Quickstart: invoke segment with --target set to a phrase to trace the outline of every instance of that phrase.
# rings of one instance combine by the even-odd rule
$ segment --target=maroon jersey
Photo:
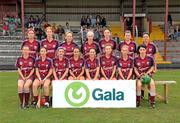
[[[153,57],[154,59],[154,56],[156,53],[157,52],[156,47],[154,43],[148,43],[146,50],[146,54],[149,56]]]
[[[82,67],[84,67],[84,60],[81,58],[77,59],[79,60],[74,60],[73,56],[69,61],[69,67],[70,69],[76,77],[78,77],[82,71]]]
[[[93,61],[88,58],[85,62],[85,68],[89,70],[90,76],[92,78],[94,78],[96,73],[97,67],[101,67],[100,66],[99,60],[95,58]]]
[[[34,58],[37,58],[38,57],[38,53],[40,48],[40,43],[39,42],[35,40],[31,43],[29,40],[26,40],[22,43],[21,50],[23,46],[28,46],[30,50],[30,56]]]
[[[100,65],[104,72],[107,78],[110,78],[112,74],[114,66],[116,66],[117,59],[115,59],[117,58],[111,55],[110,58],[106,58],[104,54],[103,56],[100,57]]]
[[[35,63],[35,67],[38,68],[40,75],[41,79],[43,80],[47,75],[49,71],[52,67],[53,65],[52,64],[52,60],[50,58],[46,58],[45,61],[41,61],[43,60],[40,58],[38,58]]]
[[[73,51],[75,47],[79,47],[78,46],[77,44],[73,42],[69,44],[66,43],[68,42],[65,42],[59,45],[65,49],[65,57],[70,58],[73,56]]]
[[[112,45],[112,49],[115,50],[116,48],[116,42],[115,41],[111,39],[108,41],[107,41],[104,39],[103,39],[99,42],[100,50],[103,51],[104,51],[104,48],[107,43],[110,43]]]
[[[18,58],[16,63],[16,67],[20,69],[24,77],[27,77],[30,73],[33,68],[34,70],[35,65],[35,61],[33,57],[28,57],[26,60],[25,58],[21,56],[21,57]]]
[[[41,44],[41,47],[45,47],[47,50],[47,57],[51,58],[51,59],[55,58],[55,53],[58,47],[58,41],[57,40],[53,40],[50,42],[46,39],[44,39]]]
[[[128,60],[123,60],[123,58],[120,58],[118,61],[118,66],[117,64],[118,68],[121,68],[121,72],[122,72],[124,78],[127,79],[128,76],[130,71],[133,67],[133,60],[130,58],[126,59]],[[121,76],[120,77],[119,75],[120,79],[122,79]]]
[[[95,42],[91,43],[93,44],[88,44],[87,40],[86,43],[85,41],[81,48],[83,55],[85,59],[89,57],[89,50],[91,49],[95,49],[97,54],[98,53],[100,52],[99,47],[99,45]]]
[[[133,41],[132,41],[128,44],[124,41],[119,44],[119,49],[121,52],[121,48],[125,45],[127,45],[129,50],[129,56],[132,58],[134,58],[134,53],[136,53],[136,43]]]
[[[154,61],[152,57],[148,56],[147,56],[143,59],[142,60],[139,56],[135,58],[134,64],[137,69],[139,73],[140,74],[145,73],[154,65]]]
[[[62,76],[65,72],[68,67],[69,69],[69,62],[67,58],[62,58],[64,59],[60,60],[57,58],[56,57],[53,61],[53,65],[55,69],[56,74],[58,78],[62,77]]]

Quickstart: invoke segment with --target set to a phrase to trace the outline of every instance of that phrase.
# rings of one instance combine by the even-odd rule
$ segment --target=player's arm
[[[20,69],[21,68],[18,68],[18,72],[22,79],[25,80],[25,78],[22,73]]]
[[[55,67],[53,67],[53,75],[56,81],[57,79],[58,81],[57,73],[56,75]]]
[[[132,75],[133,71],[133,68],[131,68],[128,75],[127,80],[129,80]]]
[[[47,76],[42,80],[44,81],[52,75],[53,71],[53,70],[54,69],[50,68],[48,73]]]
[[[39,71],[39,69],[37,68],[34,70],[36,71],[36,75],[40,82],[41,81],[42,81]]]
[[[25,78],[28,79],[34,74],[34,67],[30,72],[30,74]]]
[[[112,74],[110,78],[110,80],[112,80],[115,74],[116,70],[116,65],[114,65]]]
[[[86,75],[89,80],[93,79],[90,77],[89,69],[85,69]]]
[[[124,80],[125,80],[124,75],[123,77],[122,69],[120,68],[118,68],[118,73],[120,77]]]
[[[94,80],[98,80],[97,79],[99,75],[100,67],[97,67],[96,69],[96,73],[94,79]]]
[[[134,67],[134,70],[137,77],[140,78],[142,76],[138,71],[136,67]]]
[[[101,72],[103,76],[106,80],[108,80],[107,76],[106,76],[104,71],[102,67],[101,68]]]
[[[78,77],[77,76],[78,80],[84,73],[84,69],[85,69],[83,65],[82,70]]]
[[[147,74],[149,74],[153,72],[154,70],[154,66],[155,64],[154,59],[151,59],[150,64],[151,67],[150,68],[146,73]]]
[[[77,78],[74,74],[71,69],[69,71],[70,75],[74,78]]]
[[[66,69],[64,73],[60,79],[61,80],[63,80],[68,74],[69,68],[66,68]]]

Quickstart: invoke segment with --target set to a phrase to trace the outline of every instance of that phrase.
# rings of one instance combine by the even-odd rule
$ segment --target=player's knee
[[[85,80],[84,76],[82,76],[78,79],[82,80]]]
[[[107,80],[103,77],[101,77],[101,80]]]
[[[115,78],[115,77],[111,79],[113,80],[118,80]]]
[[[71,75],[70,77],[69,75],[68,80],[74,80],[74,79]]]

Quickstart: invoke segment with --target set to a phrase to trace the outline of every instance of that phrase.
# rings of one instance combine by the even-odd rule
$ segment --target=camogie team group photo
[[[176,0],[155,0],[150,1],[144,0],[119,0],[105,1],[101,0],[97,1],[79,0],[16,0],[1,0],[0,3],[0,101],[0,123],[19,123],[23,122],[32,123],[51,123],[68,122],[107,123],[116,122],[145,123],[143,122],[160,123],[176,123],[180,122],[179,116],[180,112],[178,109],[179,105],[180,97],[178,93],[180,77],[180,49],[180,1]]]

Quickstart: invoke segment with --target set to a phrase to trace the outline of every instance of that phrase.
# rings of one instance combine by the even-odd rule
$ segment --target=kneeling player
[[[70,75],[68,79],[71,80],[83,80],[85,79],[83,75],[84,75],[84,61],[80,56],[80,50],[77,46],[76,48],[74,48],[73,52],[73,56],[69,61],[70,66],[70,70],[69,71]]]
[[[67,79],[68,75],[69,65],[68,59],[63,55],[65,55],[65,51],[63,47],[59,47],[57,50],[57,59],[56,57],[53,61],[53,67],[54,65],[53,71],[53,75],[55,80],[67,80],[68,78]]]
[[[35,62],[34,58],[30,57],[30,51],[29,47],[25,45],[25,46],[22,47],[22,56],[17,59],[16,66],[18,69],[19,76],[18,83],[18,90],[20,102],[21,103],[20,106],[22,108],[28,108],[29,106],[28,107],[30,92],[30,87],[32,83],[34,77],[33,73],[34,75],[34,66]]]
[[[128,80],[132,79],[133,65],[133,61],[128,55],[129,52],[128,47],[129,46],[126,45],[122,46],[121,51],[121,56],[119,60],[118,61],[118,71],[119,77],[117,78],[124,80]]]
[[[145,76],[143,75],[147,75],[151,77],[152,73],[154,69],[154,62],[153,58],[146,55],[146,46],[144,45],[140,45],[139,47],[138,45],[137,53],[140,55],[136,58],[135,59],[135,71],[137,78],[136,88],[137,92],[137,106],[140,106],[141,99],[141,95],[142,81],[143,83],[142,78]],[[153,79],[151,78],[150,77],[150,81],[148,85],[149,86],[150,94],[150,106],[151,108],[155,108],[155,98],[156,92],[155,83]]]
[[[48,109],[49,105],[49,88],[51,81],[50,76],[51,78],[52,72],[52,60],[50,59],[46,56],[47,52],[47,51],[43,46],[40,50],[40,55],[39,59],[37,59],[35,63],[36,73],[36,78],[33,83],[33,92],[34,100],[33,104],[36,105],[38,100],[38,89],[39,87],[44,89],[45,100],[45,104],[44,104]]]
[[[105,54],[102,56],[100,58],[101,74],[102,78],[101,76],[101,80],[116,80],[116,75],[115,77],[116,69],[116,64],[117,60],[116,59],[112,54],[112,45],[110,44],[106,44],[104,48]]]
[[[99,80],[99,75],[100,65],[99,61],[96,57],[96,50],[94,49],[90,49],[88,55],[89,53],[89,58],[85,61],[86,79],[89,80]]]

